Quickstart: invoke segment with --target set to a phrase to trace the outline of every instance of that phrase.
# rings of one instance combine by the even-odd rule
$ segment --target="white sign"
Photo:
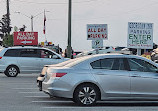
[[[153,23],[141,23],[133,22],[129,22],[128,25],[128,31],[127,46],[128,48],[132,48],[143,49],[153,49]]]
[[[93,40],[100,39],[101,40],[108,39],[108,33],[107,24],[87,24],[87,40]]]
[[[95,49],[99,48],[103,48],[103,40],[92,40],[92,48]]]
[[[32,43],[32,41],[22,41],[21,43],[25,44],[28,43]]]

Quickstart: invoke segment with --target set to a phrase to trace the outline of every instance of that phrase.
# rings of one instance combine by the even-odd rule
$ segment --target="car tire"
[[[78,87],[76,89],[74,93],[74,96],[73,101],[77,103],[79,105],[88,106],[95,105],[99,97],[99,93],[98,89],[95,85],[91,84],[83,84]]]
[[[15,66],[11,66],[7,67],[7,68],[5,72],[4,72],[7,77],[16,77],[17,76],[19,72],[17,67]]]

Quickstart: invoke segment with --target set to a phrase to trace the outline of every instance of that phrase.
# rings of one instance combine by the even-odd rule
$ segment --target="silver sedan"
[[[97,101],[102,100],[131,100],[158,100],[158,65],[150,60],[139,56],[130,55],[116,54],[101,54],[97,55],[94,55],[82,57],[66,61],[55,66],[47,66],[47,70],[43,70],[45,74],[45,78],[41,85],[42,92],[43,91],[51,96],[58,97],[70,98],[76,103],[80,105],[94,105]]]

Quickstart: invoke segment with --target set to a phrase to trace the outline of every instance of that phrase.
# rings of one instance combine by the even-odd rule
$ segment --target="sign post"
[[[133,22],[129,22],[128,25],[128,30],[127,47],[130,48],[136,48],[137,50],[137,55],[141,55],[141,49],[153,49],[153,23],[145,23]]]
[[[14,46],[19,45],[38,45],[38,32],[14,32]]]

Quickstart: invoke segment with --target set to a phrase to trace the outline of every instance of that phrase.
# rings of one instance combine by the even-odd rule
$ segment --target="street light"
[[[33,33],[33,18],[34,18],[43,13],[45,12],[38,13],[37,15],[33,16],[34,15],[29,16],[20,12],[14,12],[16,13],[24,15],[26,17],[30,18],[31,20],[31,30]],[[49,11],[44,11],[47,12],[51,12]]]

